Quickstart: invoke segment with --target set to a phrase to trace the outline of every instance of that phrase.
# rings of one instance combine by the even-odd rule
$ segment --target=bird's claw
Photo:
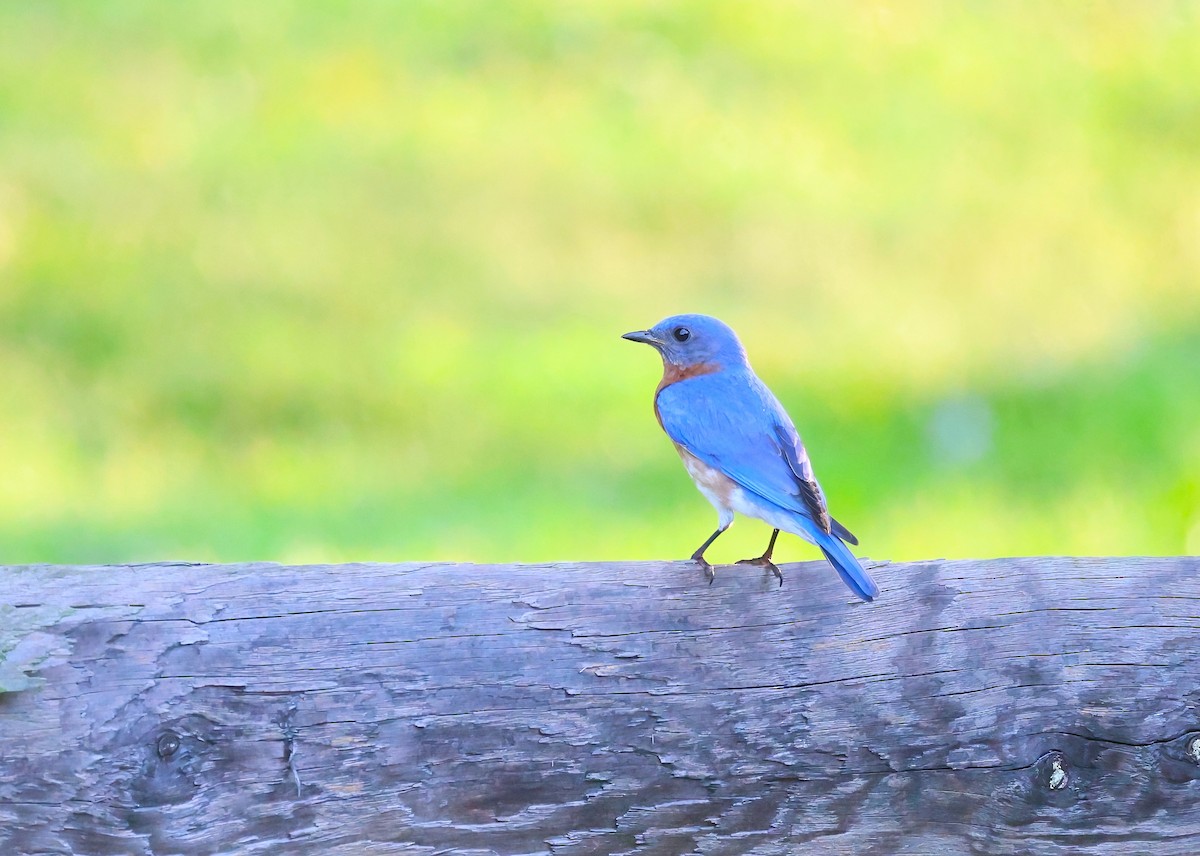
[[[701,556],[693,556],[692,558],[701,568],[704,572],[705,576],[710,586],[715,581],[715,570],[713,566]]]
[[[762,567],[768,570],[778,579],[780,588],[783,583],[783,577],[779,568],[766,556],[759,556],[761,557],[750,558],[737,561],[736,564],[743,565],[753,565]]]

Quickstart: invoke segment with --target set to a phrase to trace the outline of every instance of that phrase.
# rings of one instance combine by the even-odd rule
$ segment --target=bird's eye
[[[674,329],[673,332],[673,336],[677,342],[685,342],[690,338],[691,334],[689,329],[681,326]]]

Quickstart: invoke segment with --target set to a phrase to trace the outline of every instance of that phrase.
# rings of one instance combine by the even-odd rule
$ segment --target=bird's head
[[[746,365],[746,354],[734,331],[724,323],[714,317],[697,314],[669,316],[648,330],[626,333],[623,338],[633,341],[649,344],[659,351],[665,364],[682,368],[709,364],[719,369],[733,368]]]

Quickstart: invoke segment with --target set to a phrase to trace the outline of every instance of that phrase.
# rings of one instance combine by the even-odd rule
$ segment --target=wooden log
[[[822,561],[785,566],[783,589],[758,568],[720,567],[713,587],[688,563],[481,566],[440,564],[310,566],[165,564],[109,567],[0,567],[0,854],[248,854],[951,853],[1194,854],[1200,851],[1200,558],[1034,559],[875,565],[883,595],[875,604],[858,603]]]

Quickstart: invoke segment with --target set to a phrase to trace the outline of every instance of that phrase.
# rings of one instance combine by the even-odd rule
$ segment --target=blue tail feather
[[[857,596],[866,601],[871,601],[880,594],[878,587],[844,543],[837,537],[818,530],[813,533],[819,546],[827,559],[837,571],[842,580]]]

